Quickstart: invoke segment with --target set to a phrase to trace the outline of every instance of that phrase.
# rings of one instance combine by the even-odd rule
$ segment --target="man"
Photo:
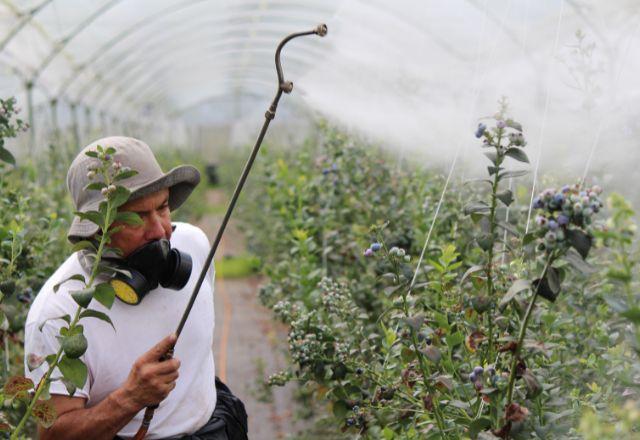
[[[123,228],[114,234],[110,246],[120,248],[125,266],[132,253],[158,240],[169,240],[171,247],[191,256],[193,270],[180,291],[159,287],[150,291],[137,306],[117,299],[109,310],[93,299],[89,307],[105,313],[111,318],[116,331],[106,322],[91,318],[81,320],[89,346],[82,358],[88,369],[88,377],[84,387],[71,396],[61,381],[52,381],[50,391],[58,416],[52,427],[38,430],[41,439],[96,439],[131,438],[138,431],[146,407],[159,404],[145,438],[176,438],[209,439],[246,438],[246,414],[242,405],[220,382],[214,386],[215,369],[212,348],[214,323],[213,290],[214,269],[210,268],[175,350],[174,359],[166,360],[162,357],[176,342],[174,333],[210,249],[207,237],[199,228],[186,223],[171,223],[171,213],[185,201],[200,180],[198,170],[190,166],[181,166],[163,174],[150,148],[139,140],[126,137],[110,137],[99,140],[84,148],[70,166],[67,182],[76,210],[83,212],[97,209],[102,197],[99,191],[83,190],[91,181],[91,169],[98,160],[84,155],[87,150],[95,151],[97,146],[116,148],[114,160],[139,173],[117,183],[131,190],[130,199],[118,210],[138,213],[144,223],[140,226],[117,224]],[[44,285],[30,309],[25,328],[25,355],[32,353],[43,356],[56,352],[60,344],[56,338],[64,321],[54,319],[67,314],[73,317],[78,306],[68,292],[78,289],[79,283],[72,281],[62,284],[56,294],[52,287],[78,272],[89,278],[92,263],[84,250],[71,255]],[[68,234],[70,242],[92,239],[99,229],[94,223],[75,217]],[[37,384],[48,368],[46,363],[34,371],[26,370],[28,376]],[[52,377],[61,376],[57,371]]]

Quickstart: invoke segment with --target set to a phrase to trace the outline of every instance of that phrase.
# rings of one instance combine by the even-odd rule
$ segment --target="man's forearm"
[[[90,439],[99,440],[112,440],[117,434],[141,409],[134,405],[121,388],[109,394],[103,401],[92,407],[72,410],[64,413],[57,418],[53,426],[46,430],[40,429],[40,438],[44,440],[60,439],[71,440],[77,439],[82,440]]]

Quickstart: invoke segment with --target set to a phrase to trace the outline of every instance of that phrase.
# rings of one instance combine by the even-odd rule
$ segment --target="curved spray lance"
[[[314,30],[290,34],[281,41],[277,47],[275,55],[275,62],[278,78],[278,88],[274,99],[265,114],[265,120],[254,146],[237,183],[223,219],[188,303],[176,331],[177,338],[181,334],[208,270],[211,265],[225,229],[259,150],[271,120],[275,117],[277,106],[283,92],[289,94],[293,89],[293,82],[285,80],[280,59],[281,50],[287,42],[297,37],[316,34],[323,38],[327,33],[327,28],[326,24],[320,24]],[[141,426],[133,439],[142,440],[147,432],[155,410],[158,405],[146,408]],[[164,359],[170,359],[173,355],[173,347],[165,354]]]

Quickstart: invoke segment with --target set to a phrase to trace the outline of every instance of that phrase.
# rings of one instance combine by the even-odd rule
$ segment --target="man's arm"
[[[39,437],[44,440],[57,439],[79,439],[112,440],[123,427],[143,408],[160,403],[175,387],[180,363],[176,358],[160,362],[161,357],[175,344],[176,339],[175,335],[170,335],[161,341],[149,351],[136,360],[125,383],[92,408],[85,408],[86,398],[52,395],[52,402],[56,409],[58,417],[52,426],[47,429],[39,428]]]

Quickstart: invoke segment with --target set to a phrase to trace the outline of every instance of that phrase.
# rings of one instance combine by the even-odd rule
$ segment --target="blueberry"
[[[486,129],[486,125],[482,123],[479,123],[475,133],[476,138],[481,138],[484,133]]]
[[[347,426],[353,426],[355,423],[355,419],[353,418],[348,418],[346,421]]]
[[[373,256],[374,252],[371,248],[369,248],[364,251],[364,255],[365,257],[369,257]]]
[[[382,246],[381,244],[376,242],[376,243],[371,244],[370,248],[375,252],[376,251],[380,250]]]
[[[484,371],[483,367],[479,366],[476,366],[473,371],[474,374],[476,374],[476,376],[481,376],[484,372]]]
[[[544,206],[544,204],[540,198],[541,197],[535,197],[533,201],[533,208],[536,209],[542,209]]]
[[[536,224],[538,224],[540,226],[545,226],[547,223],[547,218],[541,215],[538,215],[536,218]]]
[[[554,220],[549,220],[548,224],[548,228],[551,230],[554,230],[558,228],[558,223]]]
[[[322,174],[325,175],[329,174],[330,172],[330,170],[326,168],[322,170]]]
[[[361,367],[358,367],[355,372],[356,372],[357,375],[362,375],[364,371]]]
[[[562,226],[564,226],[568,224],[570,219],[569,218],[568,216],[564,214],[560,214],[557,219],[557,223]]]
[[[554,194],[553,201],[559,205],[562,205],[565,199],[564,195],[560,193]]]
[[[470,373],[468,377],[470,382],[475,382],[477,379],[477,374],[476,376],[475,372],[471,372],[473,373]]]
[[[562,193],[565,194],[569,192],[570,190],[570,186],[568,185],[564,185],[561,190]]]

